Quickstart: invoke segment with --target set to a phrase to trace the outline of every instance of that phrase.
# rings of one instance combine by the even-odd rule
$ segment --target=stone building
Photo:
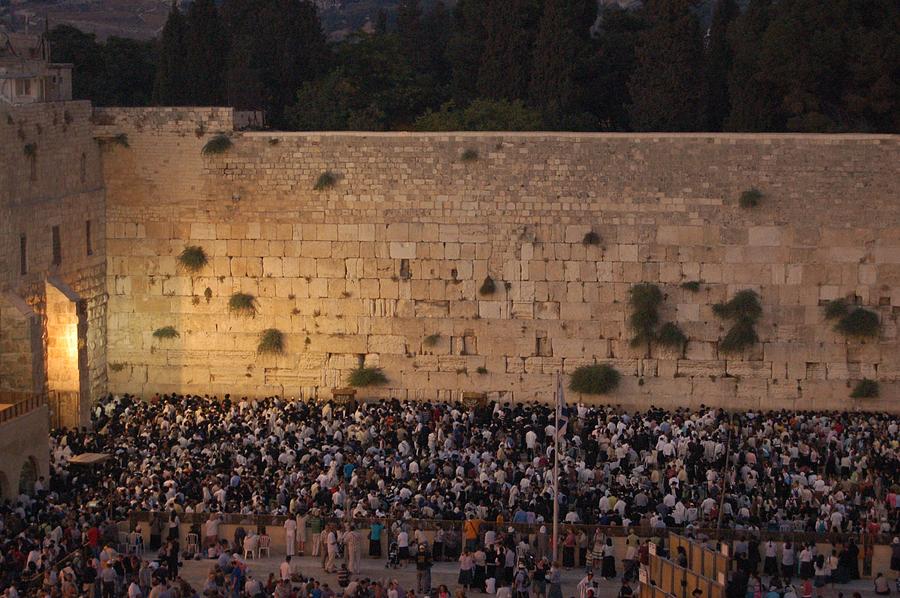
[[[502,401],[550,400],[555,374],[593,363],[611,364],[623,375],[620,387],[608,395],[569,398],[632,405],[718,405],[733,408],[852,408],[897,410],[900,370],[897,317],[900,311],[900,137],[887,135],[460,133],[292,133],[240,131],[244,116],[223,108],[94,109],[86,102],[56,102],[0,108],[0,389],[46,393],[55,422],[85,422],[91,401],[106,392],[330,396],[360,364],[382,368],[389,382],[359,391],[364,396],[454,400],[471,391]],[[682,328],[688,343],[674,350],[655,343],[631,346],[629,289],[641,282],[656,284],[664,296],[658,316]],[[763,313],[755,328],[760,341],[735,354],[720,346],[730,327],[712,308],[748,288],[760,294]],[[877,315],[877,334],[862,340],[839,334],[825,317],[824,304],[840,297]],[[851,389],[861,379],[877,380],[881,397],[849,401]],[[205,260],[194,270],[178,260],[186,247],[201,247]],[[277,330],[284,351],[260,352],[261,334]],[[740,195],[755,187],[763,196],[756,207],[741,207]],[[241,313],[228,307],[238,292],[253,308]]]
[[[72,64],[52,63],[50,56],[50,48],[44,36],[15,33],[8,33],[0,29],[0,103],[15,104],[28,104],[38,102],[68,101],[72,99]]]

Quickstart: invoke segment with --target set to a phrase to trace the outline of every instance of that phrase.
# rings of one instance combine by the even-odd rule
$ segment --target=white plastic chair
[[[270,556],[270,550],[271,538],[266,535],[261,535],[259,538],[257,552],[259,558],[261,558],[264,552],[267,557]]]

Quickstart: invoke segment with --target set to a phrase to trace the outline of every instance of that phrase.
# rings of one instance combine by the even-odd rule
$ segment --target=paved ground
[[[415,589],[416,585],[415,565],[410,564],[398,569],[388,569],[384,566],[387,561],[363,558],[361,562],[361,574],[354,577],[378,580],[398,579],[403,590]],[[338,588],[337,575],[323,573],[320,559],[311,557],[295,557],[292,562],[297,563],[301,573],[306,576],[311,576],[323,583],[327,583],[333,588]],[[840,591],[847,598],[851,597],[854,592],[860,592],[864,598],[875,598],[871,581],[861,580],[847,585],[833,588],[827,586],[818,596],[825,598],[837,598]],[[201,589],[213,562],[206,560],[185,562],[181,572],[182,577],[197,589]],[[432,585],[436,587],[441,584],[445,584],[452,590],[457,587],[458,566],[456,562],[443,562],[435,564],[432,570]],[[274,556],[270,558],[248,561],[251,573],[265,582],[271,572],[276,574],[284,557]],[[570,598],[577,595],[577,585],[584,575],[584,570],[578,569],[563,572],[563,598]],[[599,580],[600,588],[599,598],[612,598],[617,596],[622,581],[607,581]],[[484,595],[477,592],[469,592],[474,596]]]

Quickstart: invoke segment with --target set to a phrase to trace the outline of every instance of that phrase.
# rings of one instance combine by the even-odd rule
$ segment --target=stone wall
[[[44,477],[45,481],[49,479],[50,457],[47,446],[48,432],[48,409],[45,403],[24,414],[0,423],[0,500],[13,500],[18,496],[21,476],[28,469],[32,469],[34,478]],[[8,406],[3,402],[9,398],[0,391],[0,408]]]
[[[52,344],[48,338],[46,290],[48,279],[53,278],[73,291],[71,301],[82,303],[83,323],[78,349],[84,354],[80,384],[82,394],[96,397],[106,390],[106,337],[105,212],[100,143],[94,139],[91,105],[87,102],[58,102],[0,108],[0,291],[23,299],[35,313],[44,342],[39,344],[44,353],[30,369],[41,373],[30,384],[25,373],[6,386],[15,390],[43,392],[48,387],[43,365],[47,361],[46,348]],[[0,332],[0,344],[13,345],[13,354],[24,355],[31,351],[29,335],[4,328]],[[59,263],[54,263],[52,228],[59,228]],[[21,273],[20,246],[23,235],[26,247],[26,272]],[[88,220],[90,224],[90,252],[88,245]]]
[[[864,376],[880,380],[882,399],[852,403],[861,407],[896,409],[900,372],[896,317],[900,307],[900,202],[897,197],[900,138],[889,136],[487,134],[233,133],[233,147],[221,155],[200,154],[214,127],[197,130],[196,121],[224,120],[217,111],[187,109],[156,112],[101,111],[105,134],[127,133],[130,147],[113,147],[104,156],[107,203],[110,386],[112,391],[327,395],[361,362],[384,368],[390,383],[362,394],[426,399],[457,398],[462,391],[487,391],[492,398],[523,400],[551,398],[555,372],[594,362],[612,363],[625,377],[610,397],[582,397],[627,404],[711,404],[738,407],[846,408],[852,382]],[[627,298],[630,287],[639,282],[657,283],[665,293],[662,321],[676,321],[690,339],[684,352],[629,347]],[[717,348],[728,327],[713,314],[712,305],[743,289],[757,289],[764,305],[757,346],[741,355],[725,355]],[[878,341],[846,341],[822,318],[824,301],[849,295],[878,313],[883,323]],[[177,257],[186,245],[202,245],[210,264],[193,276],[178,267]],[[285,355],[257,355],[259,334],[269,327],[285,332]],[[235,291],[255,295],[259,311],[254,319],[230,315],[226,304]],[[738,196],[753,186],[765,194],[755,210],[738,207]],[[317,179],[328,170],[338,178],[333,188],[315,192]],[[153,330],[170,325],[180,332],[176,340],[155,340]],[[483,297],[478,290],[487,275],[496,281],[497,293]],[[697,293],[679,287],[684,281],[703,281]],[[599,234],[600,244],[582,244],[588,231]]]

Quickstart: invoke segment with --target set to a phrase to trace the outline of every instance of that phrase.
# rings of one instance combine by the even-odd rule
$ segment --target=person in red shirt
[[[96,525],[92,525],[87,531],[87,542],[94,555],[97,556],[99,553],[99,546],[101,534],[100,529]]]

